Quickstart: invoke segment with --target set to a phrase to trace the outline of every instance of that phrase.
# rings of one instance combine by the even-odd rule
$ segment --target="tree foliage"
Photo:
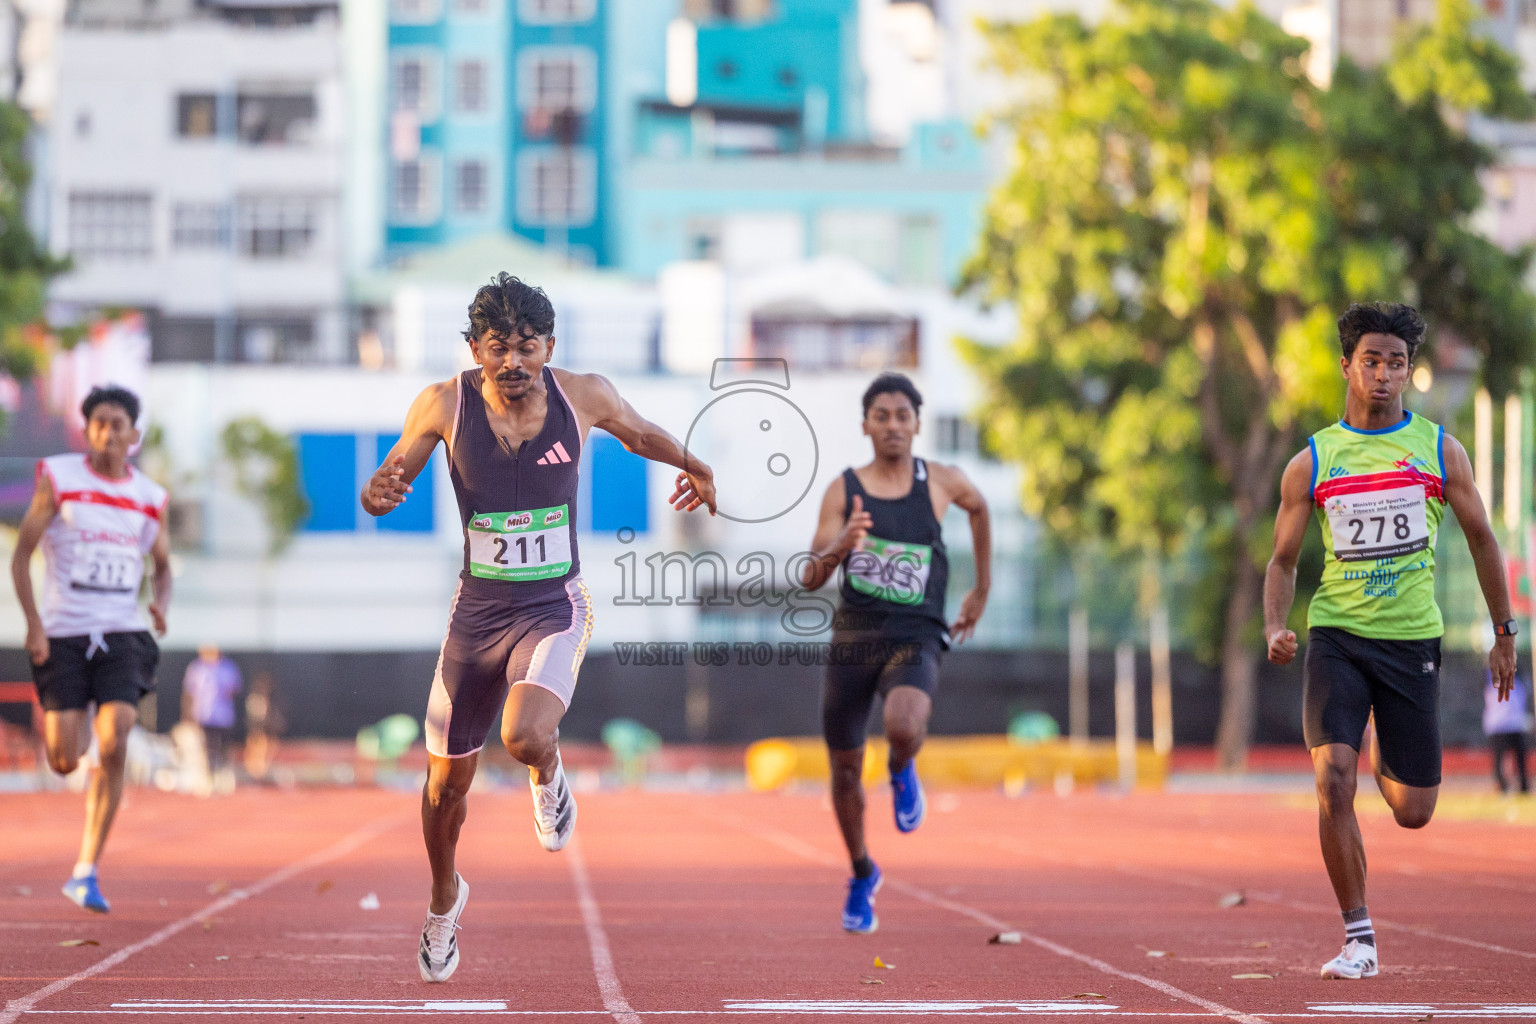
[[[299,475],[298,453],[292,439],[272,429],[255,416],[229,422],[221,434],[221,444],[225,457],[234,468],[237,490],[260,504],[266,518],[269,537],[269,554],[276,555],[283,551],[310,513],[310,505],[303,493]]]
[[[25,328],[43,321],[47,281],[69,267],[67,262],[48,255],[26,223],[26,203],[32,175],[27,151],[31,122],[16,105],[0,101],[0,373],[21,381],[29,380],[40,368],[40,349],[24,337]]]
[[[1207,590],[1219,598],[1225,699],[1218,743],[1226,766],[1240,767],[1251,728],[1260,572],[1280,469],[1309,433],[1340,414],[1343,397],[1334,320],[1352,300],[1394,299],[1416,303],[1440,332],[1450,332],[1482,353],[1489,386],[1502,392],[1536,347],[1536,304],[1521,282],[1532,253],[1506,254],[1468,227],[1483,198],[1478,176],[1494,158],[1465,133],[1463,110],[1513,117],[1531,114],[1508,55],[1467,31],[1474,14],[1468,0],[1441,0],[1439,19],[1400,39],[1394,60],[1373,71],[1342,61],[1328,90],[1317,89],[1303,70],[1307,42],[1288,35],[1245,1],[1229,9],[1204,0],[1121,0],[1097,26],[1068,13],[988,27],[995,62],[1026,85],[1025,98],[1003,118],[1016,140],[1016,167],[990,199],[980,245],[962,284],[1018,310],[1018,337],[1006,347],[963,346],[987,384],[985,420],[992,445],[1025,466],[1024,506],[1069,544],[1098,540],[1160,559],[1203,546],[1210,564],[1227,567]]]

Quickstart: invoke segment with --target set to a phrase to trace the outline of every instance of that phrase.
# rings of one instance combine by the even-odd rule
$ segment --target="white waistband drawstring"
[[[99,630],[94,630],[89,635],[90,642],[85,655],[86,660],[91,660],[97,651],[107,652],[109,648],[105,640],[103,632]]]

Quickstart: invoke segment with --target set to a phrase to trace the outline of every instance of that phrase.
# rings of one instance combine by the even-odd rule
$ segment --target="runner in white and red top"
[[[98,742],[99,765],[92,770],[86,798],[86,820],[79,859],[63,893],[82,908],[105,914],[110,908],[97,883],[96,866],[121,797],[128,735],[136,720],[139,701],[151,691],[160,653],[139,606],[146,554],[153,562],[152,597],[148,607],[155,631],[163,636],[171,586],[168,538],[164,526],[168,492],[128,463],[129,452],[138,441],[138,397],[124,388],[94,388],[82,403],[88,452],[47,457],[39,462],[33,500],[22,522],[12,562],[13,582],[27,622],[26,644],[43,713],[49,766],[62,775],[74,771],[88,747],[92,725]],[[29,563],[40,543],[46,570],[41,605],[35,600]]]

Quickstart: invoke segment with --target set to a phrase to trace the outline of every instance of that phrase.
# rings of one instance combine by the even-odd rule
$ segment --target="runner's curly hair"
[[[911,380],[903,374],[894,372],[885,372],[877,376],[862,395],[863,412],[866,417],[874,401],[879,395],[887,393],[899,393],[907,396],[911,403],[915,414],[919,413],[923,400],[918,390]]]
[[[1416,351],[1423,342],[1426,330],[1426,321],[1414,307],[1405,304],[1384,302],[1353,303],[1338,321],[1339,334],[1343,357],[1350,360],[1360,339],[1364,334],[1379,333],[1396,337],[1406,343],[1408,362],[1413,362]]]
[[[478,290],[468,309],[469,326],[464,332],[464,340],[471,343],[482,338],[489,332],[492,337],[505,341],[515,334],[521,338],[547,337],[554,331],[555,313],[552,303],[544,291],[501,271],[489,283]]]

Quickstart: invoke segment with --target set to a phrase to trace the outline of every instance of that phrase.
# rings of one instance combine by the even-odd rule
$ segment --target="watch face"
[[[729,390],[715,398],[696,416],[685,441],[686,450],[708,464],[713,469],[719,515],[743,523],[765,522],[788,513],[802,501],[814,483],[820,452],[809,420],[793,402],[772,391],[751,387]]]

